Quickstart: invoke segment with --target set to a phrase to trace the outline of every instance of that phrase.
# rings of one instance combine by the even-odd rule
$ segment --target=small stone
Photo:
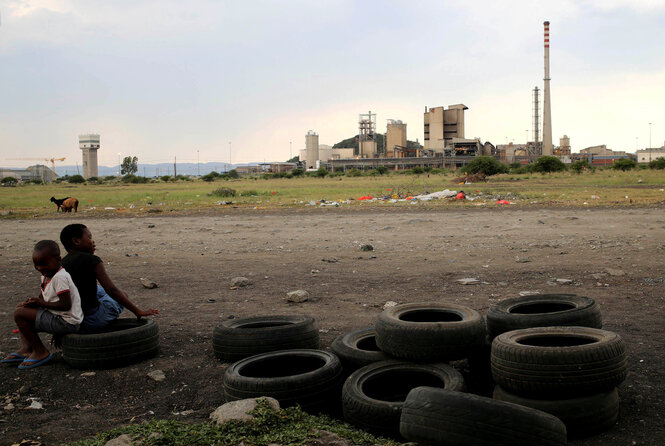
[[[499,286],[503,287],[508,286],[508,283],[506,282],[497,282],[496,285]]]
[[[244,277],[236,277],[231,280],[231,287],[245,287],[251,285],[251,281],[248,278]]]
[[[8,411],[12,410],[16,407],[11,403],[9,403],[2,408],[6,411]]]
[[[373,246],[369,244],[364,244],[366,245],[362,245],[360,249],[362,250],[360,251],[372,251],[374,250]]]
[[[317,269],[312,269],[311,272],[311,274],[317,274],[321,272]]]
[[[257,398],[247,399],[229,402],[217,408],[214,412],[210,414],[210,418],[213,424],[222,425],[232,420],[246,421],[250,421],[255,418],[250,414],[256,406],[258,400],[266,400],[271,408],[278,411],[280,407],[279,403],[276,399],[268,397],[263,397],[261,398]]]
[[[394,307],[398,305],[398,303],[394,301],[387,301],[383,306],[383,310]]]
[[[610,276],[621,276],[625,275],[625,273],[624,271],[619,269],[607,268],[606,271]]]
[[[528,263],[532,261],[528,258],[525,258],[515,257],[515,261],[518,263]]]
[[[149,279],[145,278],[141,278],[140,281],[144,288],[151,289],[158,288],[158,284],[155,282]]]
[[[88,372],[84,372],[79,375],[82,377],[91,377],[96,375],[96,372],[92,371]]]
[[[128,434],[124,434],[109,441],[104,445],[106,446],[132,446],[132,439]]]
[[[26,407],[26,409],[31,409],[36,410],[43,409],[43,404],[37,399],[33,399],[30,405],[31,406]]]
[[[155,225],[154,224],[150,224],[146,226],[149,228],[155,228]]]
[[[301,303],[309,300],[309,293],[305,290],[297,290],[287,293],[286,299],[288,302]]]
[[[181,416],[188,416],[194,413],[194,410],[190,410],[192,409],[188,410],[182,411],[180,413]]]
[[[157,369],[148,373],[147,376],[151,379],[157,382],[161,382],[165,380],[167,378],[162,370]]]

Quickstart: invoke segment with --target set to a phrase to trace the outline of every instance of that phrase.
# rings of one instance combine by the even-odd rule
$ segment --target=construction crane
[[[63,161],[67,158],[66,157],[58,158],[51,157],[53,158],[10,158],[7,160],[16,160],[37,161],[46,161],[51,163],[52,177],[52,181],[55,180],[55,161]]]

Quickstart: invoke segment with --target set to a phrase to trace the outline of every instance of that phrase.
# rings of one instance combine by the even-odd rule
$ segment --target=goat
[[[63,212],[71,212],[73,208],[76,213],[77,211],[79,202],[78,199],[71,197],[72,198],[67,198],[62,204],[62,208]]]
[[[70,199],[72,197],[67,197],[60,199],[56,199],[56,198],[52,196],[50,200],[51,202],[55,203],[57,207],[56,212],[57,212],[62,209],[61,208],[63,204],[66,200]]]

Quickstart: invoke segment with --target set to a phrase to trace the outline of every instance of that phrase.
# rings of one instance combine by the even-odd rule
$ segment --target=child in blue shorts
[[[84,318],[80,328],[87,330],[95,330],[103,327],[118,318],[122,311],[126,308],[133,312],[138,318],[158,314],[159,310],[154,309],[142,310],[131,302],[127,294],[116,286],[108,275],[100,258],[94,254],[96,247],[89,229],[84,224],[71,224],[62,229],[60,236],[60,240],[68,253],[62,260],[63,266],[70,274],[79,291]]]
[[[70,275],[62,267],[59,247],[56,241],[50,240],[42,240],[35,245],[32,257],[35,268],[42,274],[40,296],[36,298],[30,298],[19,304],[14,313],[14,318],[21,336],[22,346],[20,350],[5,357],[1,362],[10,364],[19,363],[18,369],[31,369],[45,364],[51,360],[53,356],[44,345],[39,336],[38,332],[45,332],[57,335],[61,335],[77,332],[83,319],[83,315],[79,293]]]

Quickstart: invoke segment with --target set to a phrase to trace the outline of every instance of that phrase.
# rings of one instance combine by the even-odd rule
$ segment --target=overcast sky
[[[138,156],[141,163],[197,160],[197,149],[201,161],[229,161],[229,141],[233,163],[289,159],[289,141],[293,141],[293,155],[304,146],[305,134],[310,128],[320,134],[320,144],[332,144],[357,133],[358,113],[376,112],[379,132],[385,132],[386,118],[406,121],[409,140],[423,140],[423,108],[461,103],[470,107],[466,114],[466,135],[501,145],[507,141],[523,142],[531,134],[532,88],[543,85],[543,20],[551,21],[551,80],[553,144],[567,133],[574,151],[602,143],[612,149],[633,151],[648,146],[650,121],[653,146],[662,146],[665,139],[665,0],[516,0],[512,1],[336,0],[209,1],[199,0],[0,0],[0,166],[23,166],[31,162],[6,160],[19,157],[67,156],[66,164],[81,163],[78,134],[92,132],[101,134],[100,166],[117,164],[118,154]]]

